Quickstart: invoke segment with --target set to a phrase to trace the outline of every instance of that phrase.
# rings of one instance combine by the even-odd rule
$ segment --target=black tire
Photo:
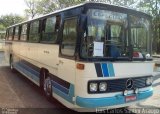
[[[49,101],[52,97],[52,88],[51,79],[52,78],[48,77],[44,79],[43,88],[44,93],[48,100],[49,98]]]

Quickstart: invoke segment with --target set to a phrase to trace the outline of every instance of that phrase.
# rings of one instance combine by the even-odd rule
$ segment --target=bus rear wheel
[[[46,77],[48,78],[45,78],[43,88],[45,96],[50,99],[52,96],[52,86],[50,77]]]

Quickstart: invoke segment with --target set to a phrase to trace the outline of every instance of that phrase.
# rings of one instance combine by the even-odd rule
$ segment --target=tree
[[[79,4],[84,2],[88,0],[57,0],[57,3],[60,8],[68,7],[71,6]]]
[[[160,0],[141,0],[137,7],[141,10],[144,11],[149,14],[153,17],[152,20],[152,26],[153,30],[152,28],[153,34],[153,48],[154,52],[159,53],[160,53]]]
[[[3,24],[0,24],[0,31],[4,31],[6,29]]]
[[[36,0],[24,0],[28,8],[26,9],[25,10],[26,15],[29,17],[34,18],[37,14],[37,8],[36,8],[38,1]]]
[[[28,8],[26,9],[25,10],[27,16],[33,18],[36,16],[37,16],[49,13],[54,11],[60,9],[74,5],[81,3],[87,0],[25,0],[25,2]]]
[[[40,14],[45,14],[55,11],[58,7],[55,1],[51,0],[39,0],[41,1],[37,2],[37,8],[36,6],[37,12],[37,14],[42,15]]]
[[[134,0],[108,0],[109,2],[107,3],[112,4],[120,6],[122,6],[131,7],[129,6],[133,4],[137,2]]]
[[[1,27],[0,28],[3,29],[14,24],[19,23],[25,20],[25,18],[15,14],[11,14],[7,15],[2,15],[0,18],[0,23]]]

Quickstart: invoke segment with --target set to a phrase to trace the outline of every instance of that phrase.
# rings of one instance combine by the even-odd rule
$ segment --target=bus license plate
[[[126,102],[135,101],[136,100],[136,96],[135,95],[133,96],[126,96],[125,98]]]

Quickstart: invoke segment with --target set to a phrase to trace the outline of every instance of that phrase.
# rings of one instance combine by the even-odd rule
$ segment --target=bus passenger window
[[[13,28],[10,28],[9,31],[9,35],[8,40],[12,40],[13,36]]]
[[[60,27],[61,17],[60,16],[56,16],[56,22],[55,26],[55,30],[57,33]]]
[[[54,17],[50,17],[44,20],[43,19],[43,24],[42,37],[42,41],[51,43],[55,43],[56,41],[59,28],[59,22],[60,22],[57,17],[59,16],[55,17],[54,15]]]
[[[40,37],[39,30],[39,21],[35,21],[31,23],[30,26],[29,37],[29,41],[32,42],[39,42]]]
[[[73,18],[71,19],[65,20],[63,32],[63,39],[61,49],[61,53],[64,55],[70,56],[74,56],[76,44],[77,31],[76,26],[77,28],[77,18]]]
[[[14,28],[14,38],[13,38],[16,42],[19,38],[19,26],[18,26]]]
[[[22,41],[26,41],[27,39],[27,24],[23,24],[21,28],[21,32],[20,39]]]
[[[9,36],[9,29],[6,30],[5,39],[8,40]]]

